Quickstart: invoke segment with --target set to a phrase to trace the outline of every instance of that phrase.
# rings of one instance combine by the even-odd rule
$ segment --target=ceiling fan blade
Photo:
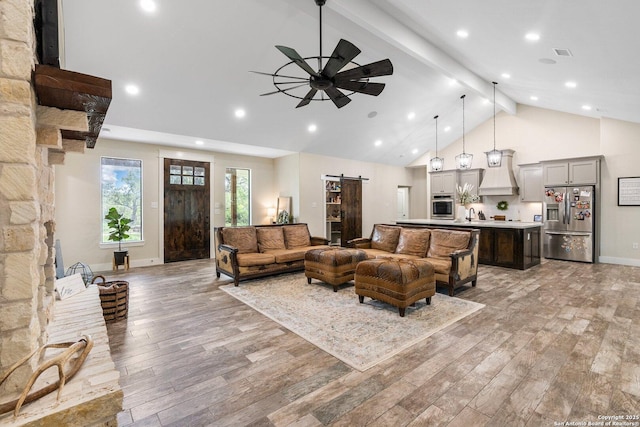
[[[301,80],[307,80],[308,82],[309,78],[308,77],[304,77],[292,76],[270,73],[255,71],[249,71],[256,74],[257,74],[269,76],[273,77],[288,78],[296,79]]]
[[[319,77],[319,74],[309,66],[303,58],[293,49],[288,47],[276,45],[278,46],[274,46],[279,50],[292,61],[309,74],[316,77]]]
[[[339,82],[336,82],[335,86],[339,88],[351,91],[370,95],[377,96],[384,90],[385,84],[381,83],[377,83],[365,81],[343,81]]]
[[[338,71],[346,65],[362,51],[347,40],[341,39],[334,50],[330,58],[322,71],[322,75],[329,78],[334,77]]]
[[[330,87],[325,90],[325,92],[333,102],[337,108],[341,108],[351,102],[351,99],[335,87]]]
[[[357,80],[363,78],[375,77],[393,74],[393,65],[389,59],[379,61],[361,66],[353,69],[343,71],[335,75],[336,82],[340,81],[341,82],[347,80]]]
[[[307,86],[309,84],[305,83],[304,83],[299,85],[284,89],[274,91],[266,93],[260,94],[260,96],[265,96],[287,91],[298,88],[303,86]]]
[[[317,89],[311,88],[310,90],[296,107],[297,108],[299,108],[308,105],[317,92]]]

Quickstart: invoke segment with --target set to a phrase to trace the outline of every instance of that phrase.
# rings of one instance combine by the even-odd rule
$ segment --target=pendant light
[[[462,142],[463,152],[454,158],[456,159],[457,169],[470,169],[471,167],[473,156],[472,154],[467,154],[465,151],[465,144],[464,121],[464,100],[467,95],[461,95],[462,103]]]
[[[493,116],[494,138],[493,150],[485,153],[487,158],[488,167],[500,167],[502,158],[502,151],[496,149],[496,96],[496,88],[497,82],[493,82],[493,96],[494,114]]]
[[[436,153],[436,157],[435,157],[430,160],[431,170],[434,171],[441,171],[443,168],[444,159],[439,157],[438,156],[438,144],[437,137],[438,139],[437,126],[437,120],[439,116],[437,114],[435,117],[434,115],[435,123],[435,133]]]

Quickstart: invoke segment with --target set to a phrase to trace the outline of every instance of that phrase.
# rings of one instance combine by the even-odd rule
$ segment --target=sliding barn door
[[[196,259],[210,258],[210,164],[206,162],[200,162],[172,159],[164,159],[164,262],[171,262]]]
[[[362,237],[362,181],[359,179],[353,179],[341,178],[341,245],[346,246],[348,240]]]

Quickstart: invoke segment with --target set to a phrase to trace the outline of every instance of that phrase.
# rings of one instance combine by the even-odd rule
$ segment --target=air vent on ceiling
[[[553,48],[554,53],[558,56],[562,56],[569,57],[573,56],[570,50],[565,48]]]

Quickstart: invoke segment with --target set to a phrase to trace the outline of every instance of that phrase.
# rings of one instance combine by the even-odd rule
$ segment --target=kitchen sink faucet
[[[475,214],[475,210],[472,206],[469,210],[469,214],[468,218],[467,218],[470,223],[472,221]]]

